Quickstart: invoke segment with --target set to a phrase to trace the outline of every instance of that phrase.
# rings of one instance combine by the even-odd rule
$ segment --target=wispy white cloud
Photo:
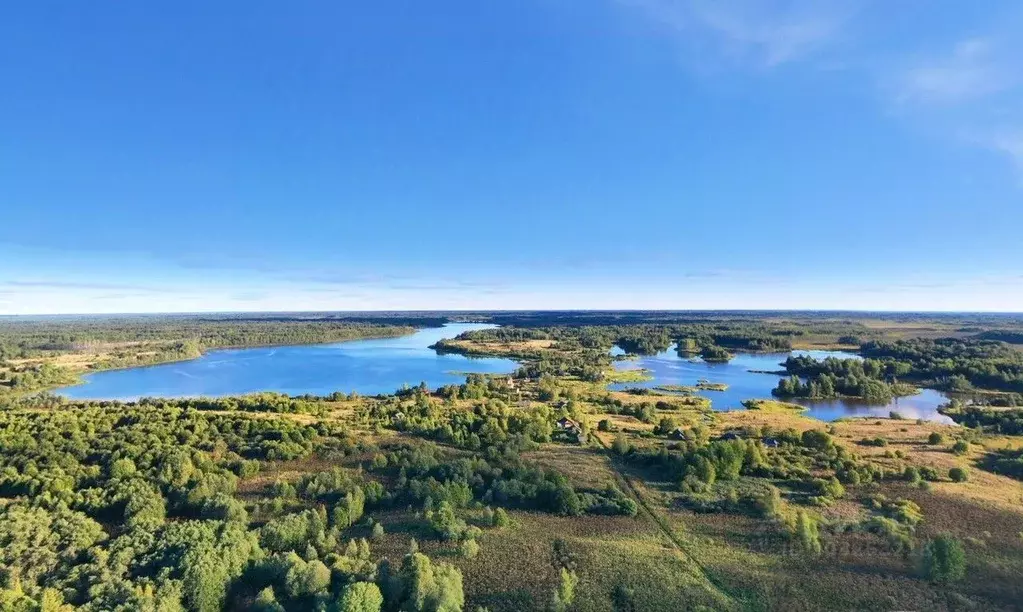
[[[771,69],[786,64],[815,68],[841,66],[855,79],[878,90],[878,109],[890,110],[908,124],[944,139],[956,139],[968,146],[980,147],[1007,158],[1023,174],[1023,38],[1018,37],[1023,12],[1008,5],[993,7],[987,23],[963,25],[960,32],[945,30],[934,34],[917,15],[901,15],[906,23],[918,24],[919,30],[895,34],[885,26],[900,9],[896,4],[872,0],[610,0],[657,27],[661,34],[671,36],[685,52],[686,66]]]
[[[907,64],[894,72],[894,102],[904,115],[924,124],[932,130],[958,138],[966,144],[984,148],[1009,160],[1018,172],[1023,173],[1023,61],[1023,42],[1017,38],[990,34],[985,36],[964,38],[950,45],[946,52]]]
[[[959,104],[981,99],[1009,90],[1015,85],[1017,75],[1012,67],[1013,59],[1000,49],[997,43],[988,38],[971,38],[958,42],[949,56],[930,59],[910,66],[900,75],[899,102],[930,104]]]
[[[676,36],[680,43],[694,45],[703,60],[727,59],[738,64],[769,68],[804,59],[828,46],[840,33],[845,23],[855,14],[858,3],[847,0],[617,0],[620,4],[640,10],[652,21]]]
[[[995,150],[1007,155],[1014,164],[1022,177],[1023,175],[1023,129],[1018,129],[1013,131],[1009,131],[992,134],[987,141],[989,145]]]

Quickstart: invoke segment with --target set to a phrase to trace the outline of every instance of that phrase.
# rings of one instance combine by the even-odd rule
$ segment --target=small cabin
[[[687,438],[686,434],[681,427],[678,427],[669,433],[669,437],[675,440],[685,441]]]
[[[738,440],[742,439],[742,435],[738,432],[734,431],[729,431],[722,435],[719,439],[728,441],[729,440]]]
[[[765,447],[772,448],[777,448],[780,446],[780,442],[777,439],[768,437],[763,439],[762,442]]]
[[[564,431],[581,431],[581,427],[579,423],[573,420],[566,417],[564,417],[556,421],[557,428]]]

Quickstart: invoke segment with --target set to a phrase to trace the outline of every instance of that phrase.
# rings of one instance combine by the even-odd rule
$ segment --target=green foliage
[[[928,437],[928,444],[933,445],[940,445],[944,444],[944,437],[941,433],[937,432],[931,432]]]
[[[830,398],[844,396],[858,397],[872,401],[885,401],[899,395],[907,395],[916,391],[913,387],[895,382],[896,378],[909,372],[909,366],[893,362],[884,362],[876,360],[842,359],[831,357],[819,361],[809,356],[789,356],[784,365],[790,376],[781,380],[773,393],[780,397]]]
[[[268,586],[259,592],[253,604],[252,609],[256,612],[285,612],[284,608],[277,600],[273,587]]]
[[[920,566],[922,575],[929,580],[936,582],[954,582],[964,579],[966,571],[966,555],[961,543],[957,540],[947,535],[940,535],[927,543],[922,552]]]
[[[966,482],[969,478],[969,473],[967,469],[962,467],[954,467],[949,470],[949,477],[952,481],[957,483]]]
[[[901,340],[868,342],[860,348],[865,357],[901,364],[908,370],[907,375],[918,379],[931,380],[941,383],[948,390],[964,391],[974,387],[1006,391],[1023,392],[1023,353],[1001,342],[986,340],[947,338],[935,339],[916,338]]]
[[[313,596],[324,591],[329,587],[331,579],[331,571],[324,563],[316,559],[307,562],[296,556],[292,556],[293,562],[285,577],[285,590],[290,598],[299,598]]]
[[[356,582],[346,587],[338,603],[337,612],[380,612],[383,606],[384,600],[380,590],[376,584],[365,582]]]
[[[626,455],[631,449],[631,444],[627,436],[620,434],[613,439],[612,448],[613,452],[619,455]]]
[[[806,430],[801,435],[801,442],[804,447],[817,450],[830,450],[834,445],[832,437],[826,432],[819,430]]]
[[[579,582],[579,578],[575,572],[563,567],[560,572],[560,579],[558,587],[554,593],[552,598],[551,607],[552,612],[565,612],[571,605],[575,598],[575,590]]]
[[[427,516],[432,530],[441,538],[449,541],[461,539],[467,528],[465,521],[457,517],[454,509],[450,503],[442,500],[436,510],[428,512]]]
[[[951,450],[955,455],[964,455],[968,453],[970,449],[970,446],[968,442],[964,440],[958,440],[952,445]]]
[[[822,549],[817,521],[805,511],[798,512],[795,530],[795,535],[802,550],[809,555],[817,555],[821,553]]]
[[[15,502],[0,506],[0,567],[7,571],[17,570],[20,587],[30,596],[38,596],[44,587],[55,583],[55,578],[76,562],[83,553],[94,545],[108,538],[100,524],[81,513],[59,506],[52,511]]]
[[[480,545],[472,538],[463,540],[459,548],[459,552],[462,557],[466,559],[474,559],[480,553]]]
[[[1010,449],[1004,449],[993,452],[989,455],[983,465],[984,468],[996,473],[1005,475],[1018,480],[1023,480],[1023,449],[1012,450]]]
[[[464,605],[464,597],[461,572],[453,566],[445,563],[433,564],[428,557],[420,553],[413,553],[405,556],[399,572],[392,576],[387,568],[379,572],[378,583],[385,596],[385,603],[390,608],[413,612],[460,612]]]
[[[314,510],[307,510],[299,513],[285,515],[268,521],[259,531],[259,540],[262,547],[270,551],[283,552],[304,548],[306,542],[315,541],[323,536],[327,524],[321,514]]]

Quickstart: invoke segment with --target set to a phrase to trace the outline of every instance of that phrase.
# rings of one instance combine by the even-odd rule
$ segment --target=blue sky
[[[42,1],[0,7],[0,313],[486,308],[786,308],[1023,311],[1023,5],[1010,1],[535,0],[479,1],[85,3]]]

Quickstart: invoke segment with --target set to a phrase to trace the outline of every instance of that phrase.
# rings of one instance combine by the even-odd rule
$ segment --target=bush
[[[376,584],[365,582],[355,582],[346,587],[337,607],[338,612],[379,612],[383,605],[383,597],[380,590]]]
[[[806,430],[801,436],[801,442],[804,447],[819,450],[829,450],[833,445],[833,441],[831,435],[824,431],[816,430]]]
[[[818,526],[816,520],[803,511],[800,511],[797,518],[796,530],[795,534],[803,551],[810,555],[817,555],[821,553],[822,547],[819,536]]]
[[[969,477],[968,470],[964,468],[960,467],[955,467],[950,469],[949,474],[949,478],[954,482],[966,482]]]
[[[928,438],[928,444],[935,445],[940,445],[944,443],[944,437],[941,433],[937,432],[932,432]]]
[[[559,585],[553,596],[551,608],[554,612],[563,612],[568,610],[574,600],[575,594],[575,589],[579,580],[575,572],[562,568]]]
[[[969,452],[970,447],[969,443],[964,440],[957,440],[953,445],[951,449],[952,452],[957,455],[964,455]]]
[[[966,565],[965,552],[960,542],[948,535],[939,535],[925,546],[921,559],[921,572],[925,578],[937,582],[952,582],[960,580],[965,576]]]
[[[631,444],[626,436],[620,434],[616,436],[612,445],[612,450],[619,455],[626,455],[631,449]]]
[[[474,559],[480,553],[480,546],[475,539],[465,539],[460,546],[459,552],[462,557],[466,559]]]

